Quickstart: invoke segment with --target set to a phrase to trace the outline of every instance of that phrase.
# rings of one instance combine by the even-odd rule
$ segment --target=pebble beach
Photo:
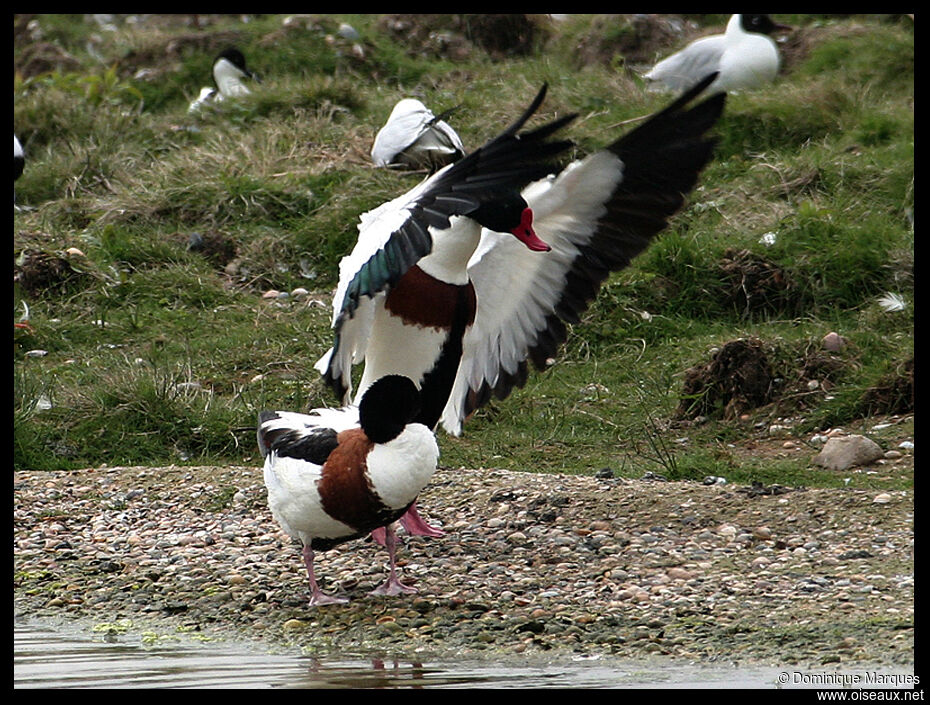
[[[393,597],[367,595],[387,574],[387,551],[369,540],[354,541],[317,556],[317,574],[325,591],[349,598],[349,604],[310,608],[299,546],[278,528],[267,508],[259,467],[105,467],[67,472],[14,472],[14,614],[91,621],[96,629],[143,628],[156,637],[182,633],[204,639],[247,641],[261,648],[297,648],[308,654],[369,653],[442,656],[566,658],[595,655],[637,659],[663,657],[697,663],[912,666],[914,646],[913,492],[840,489],[791,489],[525,473],[492,469],[441,468],[417,502],[424,517],[447,532],[441,539],[401,535],[398,564],[402,581],[417,588],[417,594]]]

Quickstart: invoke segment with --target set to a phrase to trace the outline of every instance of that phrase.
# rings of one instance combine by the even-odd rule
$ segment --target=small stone
[[[829,332],[822,340],[822,344],[825,349],[832,352],[838,352],[846,348],[847,343],[846,339],[835,332]]]
[[[290,619],[285,621],[282,627],[284,631],[293,631],[301,629],[307,626],[306,622],[296,619]]]
[[[887,493],[880,493],[873,498],[873,503],[881,504],[885,504],[889,503],[892,499],[891,495]]]

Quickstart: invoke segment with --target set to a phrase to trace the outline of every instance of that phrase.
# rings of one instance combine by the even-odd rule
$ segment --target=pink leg
[[[421,535],[433,537],[440,537],[445,535],[445,532],[440,529],[427,524],[417,511],[416,502],[414,502],[399,520],[410,535]]]
[[[313,566],[314,554],[310,546],[305,545],[302,552],[304,561],[308,574],[311,591],[311,595],[309,603],[310,606],[320,606],[328,604],[335,604],[348,603],[347,599],[329,596],[321,591],[316,581]]]
[[[390,596],[402,594],[417,593],[416,588],[403,585],[397,577],[395,568],[396,536],[392,526],[384,527],[385,535],[385,541],[389,554],[390,566],[388,579],[381,585],[369,593],[376,595],[388,595]]]
[[[445,535],[445,532],[428,524],[419,514],[416,507],[416,502],[414,502],[405,514],[398,519],[409,535],[421,535],[433,537],[440,537]],[[371,532],[372,539],[380,545],[386,546],[385,535],[385,528],[378,528]]]
[[[377,543],[382,546],[386,546],[386,534],[385,527],[380,527],[372,530],[371,535],[372,539]]]

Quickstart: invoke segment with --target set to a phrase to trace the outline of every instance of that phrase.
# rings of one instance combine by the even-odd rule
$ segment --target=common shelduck
[[[200,110],[209,103],[217,103],[229,98],[235,98],[247,95],[251,92],[246,84],[246,79],[257,80],[256,76],[247,68],[245,58],[241,51],[235,48],[229,48],[220,53],[214,61],[212,72],[215,88],[207,87],[202,88],[197,98],[190,105],[188,111],[192,113]]]
[[[321,592],[314,574],[314,550],[327,550],[383,527],[390,560],[389,578],[373,594],[391,595],[417,591],[399,582],[395,567],[395,535],[391,524],[404,514],[435,472],[440,453],[432,430],[413,420],[419,408],[420,394],[411,379],[391,374],[372,383],[357,406],[315,410],[307,414],[267,410],[259,415],[258,444],[264,458],[264,476],[271,513],[287,534],[300,539],[311,590],[310,605],[321,605],[347,601]]]
[[[409,192],[361,216],[359,239],[352,253],[340,261],[340,277],[333,303],[334,344],[315,365],[346,404],[353,397],[352,365],[365,362],[356,398],[384,374],[403,374],[420,385],[422,408],[416,420],[433,429],[441,421],[447,432],[460,435],[463,420],[493,396],[502,399],[527,380],[527,358],[542,369],[568,335],[564,322],[576,323],[609,273],[624,268],[668,224],[711,156],[715,140],[705,135],[723,111],[725,94],[688,106],[715,78],[713,74],[643,124],[605,148],[560,170],[547,163],[571,144],[547,139],[576,117],[570,114],[533,130],[517,134],[545,98],[545,85],[526,112],[497,138],[430,177]],[[415,503],[401,521],[410,534],[442,535],[419,517]]]
[[[439,420],[448,432],[459,435],[464,419],[494,396],[502,399],[527,380],[527,359],[542,369],[567,337],[566,323],[576,323],[609,273],[623,268],[667,225],[711,157],[715,140],[705,135],[722,113],[726,95],[719,94],[695,105],[688,105],[716,78],[712,74],[666,108],[618,140],[559,171],[544,163],[570,143],[546,139],[574,118],[571,114],[527,133],[516,134],[542,102],[545,86],[525,114],[499,137],[432,176],[406,194],[362,216],[356,249],[340,263],[340,278],[333,305],[334,345],[315,365],[345,402],[352,398],[351,367],[365,361],[357,395],[383,374],[404,374],[421,387],[422,409],[417,420],[433,429]],[[486,194],[469,190],[472,184],[500,184]],[[475,193],[480,207],[463,197]]]
[[[25,157],[22,147],[16,135],[14,133],[14,182],[21,176],[24,170]]]
[[[371,152],[371,157],[376,166],[396,166],[434,171],[464,156],[465,149],[459,136],[444,119],[451,111],[436,116],[419,100],[407,98],[399,101],[393,109],[386,123],[377,133]]]
[[[655,86],[678,92],[688,89],[711,72],[718,71],[718,78],[708,89],[708,93],[727,92],[753,89],[773,81],[777,75],[780,65],[779,53],[775,43],[768,35],[792,28],[774,22],[767,14],[733,14],[729,21],[724,34],[713,35],[696,40],[680,51],[658,62],[644,77]]]

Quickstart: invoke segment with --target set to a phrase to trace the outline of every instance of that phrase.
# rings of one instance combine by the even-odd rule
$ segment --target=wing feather
[[[577,323],[610,272],[624,268],[663,230],[696,182],[699,172],[711,157],[715,139],[704,135],[722,113],[725,97],[722,93],[686,110],[686,105],[715,79],[713,73],[645,123],[602,150],[571,164],[556,177],[543,179],[531,184],[522,192],[534,213],[535,232],[553,248],[547,253],[530,252],[511,239],[486,230],[468,269],[479,302],[475,322],[465,337],[462,363],[440,422],[448,432],[459,435],[464,419],[492,397],[503,398],[526,381],[526,360],[542,370],[567,337],[566,323]]]
[[[572,145],[567,141],[548,141],[550,135],[576,117],[569,114],[525,133],[517,134],[541,103],[547,88],[544,84],[534,100],[517,121],[485,145],[430,176],[409,192],[362,215],[359,224],[359,238],[352,252],[339,263],[340,277],[333,302],[334,345],[314,365],[342,400],[347,403],[352,397],[351,366],[364,358],[375,305],[383,305],[383,296],[418,260],[432,252],[432,230],[449,228],[452,216],[465,216],[477,209],[483,201],[498,197],[501,192],[520,189],[555,169],[551,159]]]

